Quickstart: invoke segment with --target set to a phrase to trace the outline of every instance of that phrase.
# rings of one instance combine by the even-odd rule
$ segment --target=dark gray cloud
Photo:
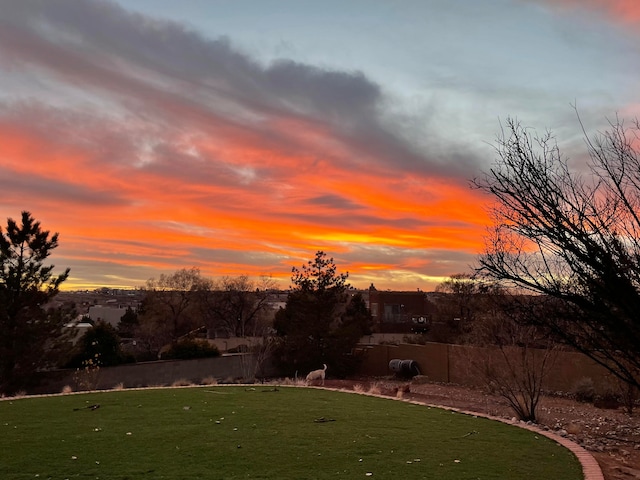
[[[24,205],[40,205],[50,207],[52,202],[61,202],[61,204],[80,204],[90,206],[113,207],[119,207],[127,204],[127,200],[122,197],[119,192],[111,190],[98,190],[89,186],[84,186],[56,178],[60,172],[53,170],[48,172],[46,176],[36,176],[31,173],[24,175],[18,172],[7,170],[0,167],[0,190],[5,198],[13,198],[15,202]]]
[[[371,264],[380,266],[379,274],[382,276],[387,275],[394,275],[394,271],[412,272],[418,275],[424,275],[434,277],[448,277],[454,274],[469,272],[477,262],[477,253],[463,250],[431,249],[423,249],[419,250],[390,247],[382,247],[363,245],[351,245],[348,254],[348,261],[354,263]]]
[[[95,211],[104,231],[90,233],[77,224],[72,251],[61,249],[78,279],[89,275],[91,270],[108,269],[114,277],[149,278],[152,271],[177,269],[193,264],[240,270],[248,265],[268,273],[289,273],[292,256],[306,257],[311,244],[343,251],[350,261],[385,265],[416,274],[441,270],[434,255],[398,248],[373,248],[326,239],[343,230],[375,241],[379,232],[399,231],[399,235],[414,240],[432,227],[450,226],[454,222],[430,217],[427,185],[432,176],[455,177],[454,184],[472,176],[477,159],[462,146],[445,145],[435,132],[435,110],[414,115],[404,110],[381,86],[361,71],[331,69],[285,59],[263,64],[224,37],[207,37],[183,24],[131,12],[111,2],[99,0],[0,0],[0,85],[17,85],[23,77],[35,79],[17,95],[0,91],[0,120],[52,158],[60,159],[75,174],[59,179],[50,170],[46,175],[0,170],[0,187],[5,195],[18,196],[34,192],[34,202],[58,202],[70,211],[93,205],[117,208]],[[147,240],[132,243],[116,238],[128,234],[129,229]],[[93,260],[100,255],[111,255],[111,263]]]
[[[343,196],[335,194],[325,194],[327,195],[316,196],[305,201],[305,203],[311,206],[324,207],[344,211],[356,210],[362,208],[362,206]]]
[[[0,34],[0,49],[17,61],[43,68],[61,81],[75,82],[77,87],[108,96],[108,100],[139,115],[146,111],[158,121],[169,123],[179,117],[182,123],[220,135],[233,135],[244,129],[277,143],[280,148],[309,149],[292,133],[270,127],[268,119],[296,118],[325,130],[325,134],[344,145],[352,154],[340,160],[346,165],[380,167],[443,175],[463,175],[476,161],[467,151],[454,161],[444,161],[445,155],[418,148],[394,129],[392,117],[385,114],[386,97],[379,86],[360,72],[332,71],[283,59],[265,67],[237,48],[225,37],[210,39],[182,24],[132,13],[110,2],[93,0],[26,0],[19,2],[3,0],[0,4],[9,13],[0,20],[6,35]]]
[[[405,231],[409,231],[423,229],[434,224],[427,218],[416,212],[415,216],[402,215],[395,218],[385,218],[371,214],[350,212],[349,210],[340,210],[336,212],[320,213],[315,211],[311,211],[299,213],[292,213],[284,211],[278,214],[283,218],[304,225],[321,225],[351,232],[360,232],[375,231],[381,228],[394,228]]]
[[[246,251],[234,249],[218,248],[194,248],[190,250],[194,259],[207,265],[216,264],[236,265],[240,268],[245,268],[244,265],[251,265],[258,270],[263,269],[265,274],[281,270],[281,264],[282,256],[271,253],[264,252]],[[290,266],[285,270],[290,272]]]

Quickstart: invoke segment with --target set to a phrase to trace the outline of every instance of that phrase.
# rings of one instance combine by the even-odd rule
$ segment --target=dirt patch
[[[539,410],[539,426],[571,440],[582,446],[592,454],[599,464],[606,480],[640,480],[640,409],[631,417],[621,409],[608,409],[598,408],[588,403],[581,403],[571,399],[557,396],[546,396],[541,399]],[[390,379],[356,379],[354,380],[326,380],[326,387],[377,393],[394,397],[398,396],[430,404],[445,406],[510,419],[515,416],[504,399],[487,393],[483,390],[445,384],[406,382]]]

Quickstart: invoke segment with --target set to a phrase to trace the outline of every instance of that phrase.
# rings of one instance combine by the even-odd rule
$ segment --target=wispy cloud
[[[479,193],[468,188],[467,179],[473,177],[486,159],[484,150],[470,146],[452,123],[444,140],[434,111],[411,107],[364,71],[330,68],[288,59],[263,62],[238,47],[231,38],[205,34],[182,23],[133,12],[105,0],[0,0],[0,67],[3,71],[0,95],[0,187],[5,194],[0,202],[3,215],[16,217],[23,208],[31,211],[45,226],[62,234],[57,263],[71,266],[72,283],[135,285],[155,272],[197,265],[207,274],[270,274],[288,281],[291,269],[322,249],[332,254],[362,287],[375,279],[398,288],[431,286],[438,278],[467,268],[482,245],[483,227],[487,220]]]
[[[640,3],[634,0],[542,0],[553,6],[560,8],[574,10],[589,10],[607,15],[611,18],[624,24],[635,24],[640,23]]]

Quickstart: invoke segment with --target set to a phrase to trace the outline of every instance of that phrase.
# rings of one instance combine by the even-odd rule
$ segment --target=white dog
[[[307,382],[313,381],[316,380],[322,380],[322,385],[324,385],[325,377],[325,372],[327,368],[327,364],[323,364],[324,369],[320,369],[316,370],[310,372],[306,377]]]

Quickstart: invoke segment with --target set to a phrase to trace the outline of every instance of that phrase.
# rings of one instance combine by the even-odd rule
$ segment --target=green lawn
[[[480,418],[386,399],[314,389],[266,386],[244,387],[209,386],[183,389],[131,390],[41,398],[29,398],[0,402],[0,478],[5,479],[136,479],[140,478],[159,479],[321,479],[325,478],[432,479],[582,479],[581,467],[573,454],[547,438],[525,430]],[[96,404],[101,406],[96,409],[86,408]]]

